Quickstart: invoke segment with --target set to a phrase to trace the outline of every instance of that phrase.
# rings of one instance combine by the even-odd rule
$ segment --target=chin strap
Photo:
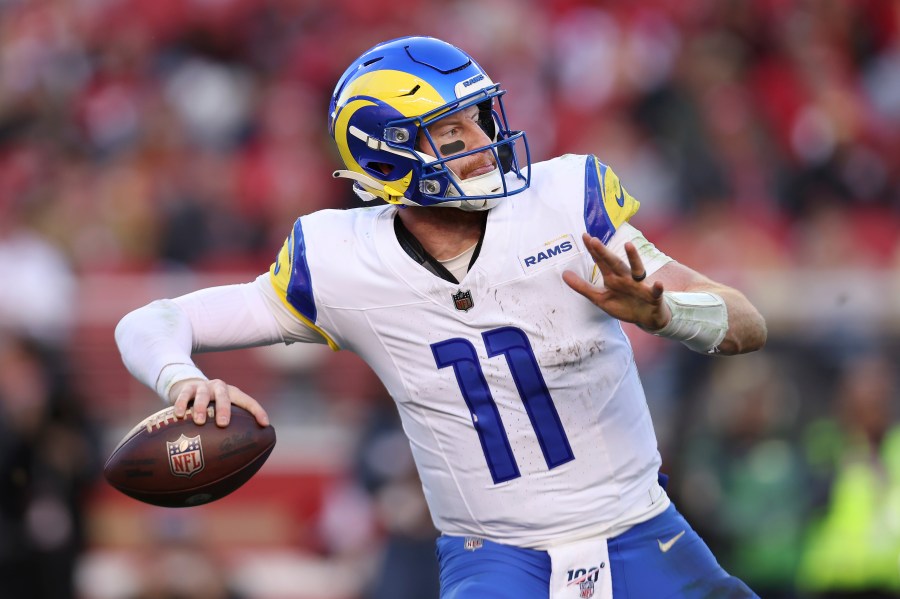
[[[502,192],[504,185],[503,178],[498,169],[496,168],[491,171],[478,176],[463,180],[451,171],[451,176],[454,181],[465,194],[467,196],[477,196],[494,195]],[[450,186],[447,196],[460,196],[459,192],[454,186]]]
[[[417,206],[419,205],[410,201],[397,190],[380,182],[366,174],[348,170],[336,170],[331,174],[335,178],[345,178],[356,182],[352,190],[365,202],[383,199],[365,188],[370,188],[384,193],[389,203]],[[503,189],[504,183],[499,171],[495,170],[468,180],[460,180],[454,175],[455,182],[460,185],[467,194],[476,195],[487,195],[497,193]],[[460,199],[453,200],[449,199],[435,206],[440,207],[457,208],[467,211],[476,211],[487,210],[497,205],[502,197],[474,199],[468,200],[459,194],[455,186],[451,184],[448,188],[448,198],[456,197]]]
[[[385,185],[368,175],[348,170],[337,170],[332,173],[333,178],[345,178],[353,180],[356,184],[353,187],[354,192],[365,202],[382,199],[382,198],[364,188],[371,188],[384,193],[386,201],[391,203],[415,205],[408,202],[402,193],[392,187]]]
[[[380,191],[384,191],[384,185],[368,175],[348,170],[336,170],[331,174],[335,178],[343,178],[350,179],[359,184],[353,186],[354,192],[364,201],[372,201],[380,198],[376,195],[364,189],[360,186],[366,186]]]
[[[469,179],[461,180],[456,174],[451,171],[451,176],[455,184],[448,186],[447,197],[460,197],[458,208],[467,211],[479,211],[491,209],[497,205],[503,196],[498,195],[503,191],[505,181],[497,168],[489,172]],[[459,190],[469,196],[497,195],[497,197],[473,199],[465,199],[465,196],[461,196]]]

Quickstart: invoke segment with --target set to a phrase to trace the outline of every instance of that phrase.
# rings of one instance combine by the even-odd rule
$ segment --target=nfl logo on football
[[[204,468],[204,462],[200,436],[188,437],[182,434],[179,439],[173,442],[167,442],[168,456],[170,469],[173,475],[189,478]]]

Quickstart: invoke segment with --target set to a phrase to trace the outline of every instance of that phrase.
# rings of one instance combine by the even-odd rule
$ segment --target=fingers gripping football
[[[217,426],[224,427],[230,423],[232,405],[243,408],[252,414],[261,426],[267,426],[269,422],[268,415],[262,406],[253,398],[236,387],[230,385],[219,379],[208,380],[198,379],[189,379],[175,383],[170,392],[170,398],[173,402],[176,417],[184,418],[189,408],[194,421],[198,425],[204,424],[209,414],[207,408],[213,406]]]
[[[598,239],[585,234],[583,238],[585,246],[602,275],[602,282],[598,285],[593,285],[572,271],[563,272],[563,279],[571,288],[585,297],[613,317],[623,321],[637,324],[648,330],[657,330],[664,327],[671,315],[663,299],[664,286],[659,280],[649,284],[645,282],[646,271],[639,254],[633,244],[627,242],[624,246],[628,262],[624,262]]]

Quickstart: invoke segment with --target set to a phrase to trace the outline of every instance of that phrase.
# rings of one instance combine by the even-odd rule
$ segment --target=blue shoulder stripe
[[[291,266],[292,270],[287,290],[286,297],[290,304],[301,314],[312,322],[316,322],[317,311],[312,290],[312,280],[307,261],[304,236],[301,222],[299,218],[294,225]]]
[[[604,203],[604,188],[607,166],[599,161],[591,154],[585,161],[585,181],[584,218],[586,230],[592,236],[600,239],[605,245],[617,230],[608,216]]]

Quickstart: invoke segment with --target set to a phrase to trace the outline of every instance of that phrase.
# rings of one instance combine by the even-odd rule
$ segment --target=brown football
[[[260,469],[274,448],[276,437],[273,426],[260,426],[249,412],[236,406],[231,406],[231,422],[223,429],[214,423],[214,409],[209,407],[206,422],[202,425],[194,424],[190,409],[184,419],[175,418],[173,406],[160,411],[143,420],[127,434],[113,451],[104,468],[104,475],[109,483],[124,494],[146,503],[166,507],[190,507],[215,501],[238,489]]]

